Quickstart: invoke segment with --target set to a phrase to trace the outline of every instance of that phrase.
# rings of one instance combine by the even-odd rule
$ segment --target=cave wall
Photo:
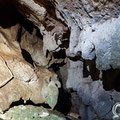
[[[0,104],[1,111],[8,109],[13,102],[23,99],[25,101],[30,100],[36,104],[41,103],[47,103],[52,109],[57,103],[59,90],[57,89],[61,86],[57,76],[58,76],[62,83],[62,87],[66,90],[72,89],[72,90],[77,92],[78,101],[79,107],[78,113],[82,118],[84,120],[89,120],[102,119],[111,120],[113,116],[112,109],[114,104],[120,101],[120,88],[119,75],[120,59],[119,61],[120,53],[120,37],[119,33],[120,19],[120,1],[118,0],[56,0],[12,0],[11,5],[7,4],[11,2],[8,0],[4,5],[10,6],[10,10],[14,7],[13,11],[10,11],[13,15],[13,16],[7,16],[11,22],[5,28],[4,24],[7,21],[1,21],[0,37],[1,37],[0,53],[1,59],[1,67],[0,71],[6,71],[0,75],[1,79],[0,90],[1,95],[0,100],[2,104]],[[18,11],[17,18],[12,17],[16,14],[14,11]],[[8,95],[9,92],[10,98]],[[5,13],[4,16],[6,17]]]

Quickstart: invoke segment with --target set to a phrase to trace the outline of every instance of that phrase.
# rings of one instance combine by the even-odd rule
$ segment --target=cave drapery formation
[[[120,101],[120,27],[120,0],[5,0],[0,2],[0,78],[0,118],[7,120],[16,120],[19,115],[19,120],[48,120],[50,119],[55,120],[66,120],[65,116],[69,115],[70,119],[74,120],[75,114],[79,116],[76,120],[112,120],[113,117],[112,108],[115,103]],[[66,104],[70,104],[67,100],[71,98],[71,108],[62,114],[62,109],[65,109]],[[59,110],[58,114],[53,110]],[[42,107],[48,105],[46,109]],[[18,106],[13,104],[18,103]],[[23,100],[23,103],[19,102]]]

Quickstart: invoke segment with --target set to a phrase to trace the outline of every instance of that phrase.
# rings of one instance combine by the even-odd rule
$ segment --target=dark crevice
[[[66,90],[64,90],[62,80],[59,78],[59,80],[61,84],[61,88],[59,89],[59,93],[57,105],[55,106],[55,110],[56,110],[64,114],[65,115],[66,115],[70,112],[72,104],[71,101],[71,96],[70,92],[69,92]],[[57,76],[59,77],[59,75]]]
[[[60,83],[61,83],[61,88],[59,89],[59,93],[57,105],[55,106],[55,110],[56,110],[64,114],[65,115],[66,115],[70,112],[72,104],[71,101],[71,95],[70,91],[65,90],[63,87],[63,81],[61,77],[60,79],[60,74],[58,72],[60,68],[60,66],[64,66],[66,64],[64,63],[60,64],[54,64],[51,66],[51,70],[52,68],[55,73],[56,71],[57,76],[58,75]]]
[[[66,91],[62,88],[60,88],[59,91],[58,101],[56,107],[55,105],[55,110],[56,110],[64,114],[65,115],[66,115],[70,112],[71,106],[72,105],[71,102],[71,94]]]
[[[7,28],[8,28],[17,24],[20,24],[22,26],[19,30],[19,35],[22,35],[22,30],[24,27],[25,31],[29,32],[29,34],[33,34],[33,30],[36,29],[36,36],[40,38],[42,41],[43,39],[43,35],[41,34],[39,29],[30,21],[24,18],[23,15],[20,14],[17,10],[12,4],[8,4],[5,2],[2,7],[0,5],[0,10],[1,12],[2,10],[2,15],[0,11],[1,16],[0,22],[0,26]],[[20,37],[22,36],[19,36],[18,42],[20,42]],[[6,0],[8,1],[10,0]]]
[[[22,18],[19,18],[20,22],[20,23],[26,31],[28,31],[31,35],[33,32],[33,28],[35,28],[35,27],[32,22],[29,21],[24,19],[21,15],[20,17]]]
[[[15,106],[24,105],[32,105],[38,107],[42,106],[46,108],[50,108],[49,105],[45,104],[36,104],[29,100],[28,101],[27,100],[25,104],[23,99],[18,100],[20,101],[13,102],[10,106],[10,108]]]
[[[69,48],[69,41],[70,35],[70,31],[69,28],[67,32],[63,34],[61,42],[62,44],[61,43],[60,48],[67,48],[65,49]]]
[[[103,76],[102,78],[103,82],[103,86],[105,90],[110,90],[115,89],[115,90],[120,92],[120,70],[118,69],[109,69],[111,70],[103,71],[102,70]]]
[[[79,61],[77,60],[83,61],[83,58],[81,57],[82,55],[81,51],[78,51],[76,55],[70,56],[68,56],[70,60],[75,61]]]
[[[54,71],[58,76],[59,80],[61,84],[61,88],[59,88],[59,93],[57,105],[55,106],[55,110],[56,110],[64,114],[65,115],[66,115],[70,112],[72,104],[71,101],[71,96],[70,92],[66,90],[63,88],[63,84],[62,79],[61,79],[59,74],[58,73],[58,72],[60,68],[60,67],[65,65],[64,61],[63,63],[59,64],[54,64],[48,69]]]
[[[59,70],[59,67],[64,66],[66,63],[64,61],[60,63],[55,63],[51,65],[48,69],[51,70],[51,69],[56,72],[57,71]]]
[[[46,58],[47,58],[50,52],[47,50],[46,51]]]
[[[18,12],[18,17],[19,21],[18,21],[20,25],[21,23],[22,27],[23,28],[28,32],[30,33],[28,34],[33,34],[33,30],[36,29],[36,36],[40,38],[42,41],[43,39],[43,35],[41,34],[39,29],[30,21],[26,19],[19,13]],[[22,32],[22,31],[21,30],[21,32]]]
[[[94,60],[83,60],[83,77],[88,77],[90,75],[93,81],[98,80],[99,80],[100,71],[96,68],[96,59],[92,59]],[[87,68],[87,67],[89,67],[89,72]]]
[[[15,8],[12,3],[12,1],[8,0],[0,0],[0,26],[2,26],[4,28],[8,28],[17,24],[18,22],[17,13]]]
[[[67,48],[65,49],[69,48],[69,40],[64,40],[66,41],[61,41],[62,44],[58,46],[60,46],[60,48]]]
[[[61,49],[61,50],[57,52],[53,52],[53,55],[55,59],[62,59],[66,58],[66,54],[65,49]]]
[[[33,30],[36,29],[36,31],[35,35],[41,39],[42,41],[43,39],[43,35],[41,34],[39,29],[30,21],[25,19],[21,16],[20,17],[22,18],[18,19],[21,21],[19,21],[22,26],[25,30],[29,32],[29,34],[33,34]]]
[[[39,29],[37,27],[36,30],[37,28],[36,35],[36,36],[40,38],[42,41],[43,39],[43,35],[41,34]]]
[[[29,63],[33,66],[33,60],[29,52],[24,49],[21,49],[22,51],[23,58]]]
[[[17,41],[20,43],[21,42],[22,32],[22,27],[21,25],[18,31],[17,37]]]

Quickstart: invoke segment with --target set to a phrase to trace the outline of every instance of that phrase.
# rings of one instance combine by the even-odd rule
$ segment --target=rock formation
[[[5,12],[1,13],[2,18],[0,21],[0,76],[0,110],[3,112],[11,107],[12,104],[23,99],[24,103],[31,101],[35,104],[48,104],[53,109],[57,103],[58,100],[59,90],[61,83],[64,90],[69,92],[75,101],[71,100],[73,108],[71,108],[71,113],[67,114],[72,115],[75,111],[78,115],[76,119],[79,119],[78,116],[83,120],[92,120],[99,119],[112,120],[113,116],[112,107],[118,102],[120,102],[120,84],[119,80],[120,74],[120,36],[119,32],[120,20],[120,0],[47,0],[7,0],[4,2],[0,2],[1,7],[0,10]],[[72,94],[76,91],[77,92],[76,97]],[[1,114],[6,116],[8,113]],[[74,115],[70,117],[75,117]]]

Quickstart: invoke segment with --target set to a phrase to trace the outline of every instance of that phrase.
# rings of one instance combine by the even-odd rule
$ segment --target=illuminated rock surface
[[[0,112],[7,110],[18,109],[17,106],[11,108],[17,101],[21,106],[20,100],[25,101],[23,103],[35,105],[39,107],[48,104],[53,109],[58,109],[61,113],[63,108],[71,99],[72,105],[71,109],[67,107],[65,108],[67,111],[65,115],[77,120],[81,117],[82,120],[89,120],[102,119],[109,120],[113,117],[112,108],[115,103],[120,101],[120,69],[120,29],[119,31],[120,23],[120,0],[47,0],[8,0],[4,1],[0,1],[0,13],[1,17],[0,22],[0,90]],[[49,118],[52,119],[60,120],[63,118]],[[67,91],[70,97],[67,98],[66,91]],[[32,106],[33,110],[37,107]],[[4,115],[8,115],[7,111]],[[59,79],[61,83],[60,85]]]
[[[0,118],[5,120],[9,120],[7,119],[12,120],[66,120],[63,115],[62,115],[59,113],[55,111],[52,111],[48,109],[42,108],[44,107],[38,107],[32,106],[28,105],[30,106],[25,106],[21,105],[21,106],[14,107],[12,108],[4,114],[0,114]]]

